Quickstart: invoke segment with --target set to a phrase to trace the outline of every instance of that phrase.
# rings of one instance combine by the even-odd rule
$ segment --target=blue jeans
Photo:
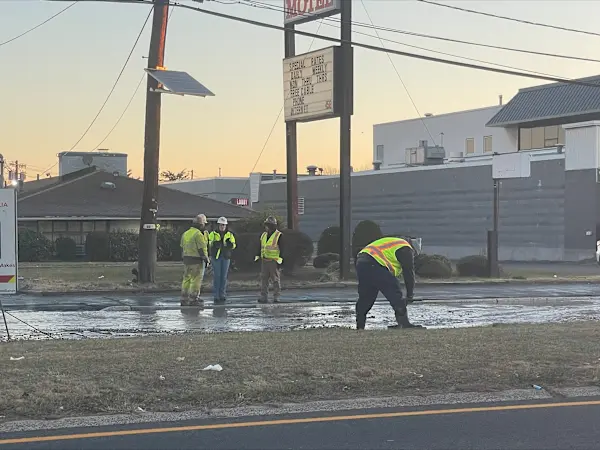
[[[213,269],[213,298],[216,300],[226,300],[226,292],[228,272],[230,264],[230,259],[211,257],[211,262]]]

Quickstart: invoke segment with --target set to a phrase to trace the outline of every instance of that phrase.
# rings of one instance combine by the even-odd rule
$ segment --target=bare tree
[[[161,181],[176,181],[185,180],[190,178],[188,171],[184,169],[185,170],[183,170],[179,172],[173,172],[168,170],[160,172]]]

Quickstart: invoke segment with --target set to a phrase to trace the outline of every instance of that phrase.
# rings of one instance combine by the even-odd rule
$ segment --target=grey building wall
[[[228,202],[233,198],[248,198],[250,190],[249,178],[211,178],[209,179],[185,180],[181,181],[162,183],[166,187],[197,195],[201,195],[212,199],[224,202]]]
[[[393,172],[377,172],[367,175],[354,175],[352,181],[352,229],[361,219],[375,220],[386,234],[404,233],[422,237],[425,252],[443,254],[451,258],[485,253],[487,230],[492,228],[493,189],[490,164],[486,165]],[[555,159],[532,161],[530,178],[503,180],[500,189],[499,256],[501,260],[528,261],[576,260],[593,257],[595,236],[582,238],[582,229],[593,223],[595,232],[596,216],[600,214],[596,207],[596,182],[584,171],[569,172],[565,179],[565,160]],[[304,197],[305,211],[300,217],[300,228],[316,241],[325,227],[339,224],[339,179],[334,177],[315,177],[299,181],[299,197]],[[285,183],[262,183],[260,190],[260,202],[253,206],[257,209],[272,208],[285,216]]]

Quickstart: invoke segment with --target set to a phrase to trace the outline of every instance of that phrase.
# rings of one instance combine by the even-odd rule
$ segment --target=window
[[[519,150],[533,150],[554,147],[560,144],[564,145],[565,141],[565,131],[561,125],[555,125],[551,126],[530,128],[521,128],[520,133]]]
[[[475,145],[474,138],[467,138],[466,140],[466,144],[465,153],[468,154],[474,154],[475,152]]]
[[[375,160],[378,161],[383,162],[384,156],[384,145],[377,145],[376,147],[376,151]]]
[[[492,152],[492,136],[484,136],[483,140],[483,144],[484,150],[485,153]]]
[[[89,232],[93,232],[94,230],[94,222],[90,221],[84,221],[86,222],[82,222],[83,232],[87,233]]]

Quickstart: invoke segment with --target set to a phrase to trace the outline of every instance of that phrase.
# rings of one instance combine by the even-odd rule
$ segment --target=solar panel
[[[181,95],[188,95],[204,97],[215,95],[211,91],[187,73],[186,72],[165,70],[144,69],[148,74],[158,81],[162,85],[163,89],[157,90],[160,92]]]

